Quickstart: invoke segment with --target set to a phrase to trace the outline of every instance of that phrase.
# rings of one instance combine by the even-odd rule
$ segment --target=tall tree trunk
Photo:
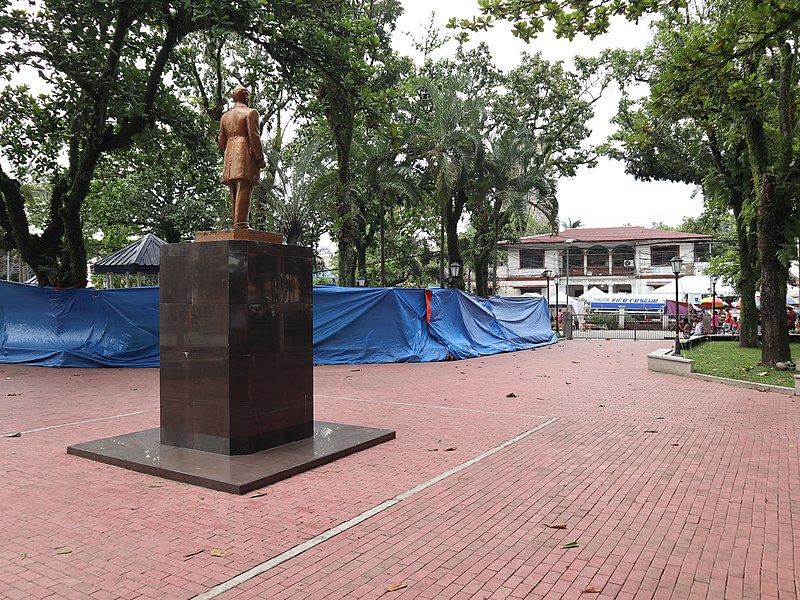
[[[726,158],[723,154],[716,132],[713,128],[707,128],[711,153],[719,173],[724,179],[729,195],[729,203],[733,213],[738,247],[738,257],[739,272],[735,283],[741,297],[741,310],[739,322],[740,332],[740,347],[759,347],[757,308],[755,302],[755,294],[760,273],[758,254],[757,215],[746,206],[747,200],[752,194],[752,171],[748,164],[747,141],[742,138],[735,148],[730,150]]]
[[[786,287],[787,273],[778,256],[783,246],[788,213],[776,188],[775,175],[769,171],[768,147],[762,118],[751,110],[747,116],[747,138],[755,191],[758,195],[758,223],[759,253],[761,265],[761,288],[762,364],[773,365],[779,361],[787,361],[791,359],[786,313]]]
[[[777,362],[791,360],[786,312],[786,270],[778,259],[778,254],[782,247],[782,237],[780,233],[785,221],[785,212],[778,210],[779,203],[774,176],[770,174],[764,174],[761,185],[759,204],[759,247],[761,259],[761,282],[762,364],[773,365]]]
[[[747,189],[752,186],[752,179],[747,176],[748,170],[741,167],[736,178],[730,181],[731,197],[731,205],[733,212],[738,249],[738,257],[739,272],[736,281],[736,287],[740,294],[741,299],[739,324],[740,330],[740,346],[754,348],[760,345],[758,333],[758,313],[755,301],[755,295],[760,274],[760,268],[758,254],[757,216],[751,216],[749,211],[745,211],[745,200],[748,195]]]
[[[447,216],[447,206],[443,198],[440,202],[440,221],[439,244],[439,284],[442,288],[446,287],[445,270],[445,257],[446,239],[445,235]]]
[[[488,297],[489,263],[489,255],[484,252],[476,252],[473,260],[474,266],[475,281],[476,285],[475,294],[482,297]]]
[[[462,273],[451,283],[451,287],[463,290],[465,289],[463,272],[464,262],[461,254],[458,234],[457,229],[458,223],[462,215],[467,198],[465,190],[459,190],[456,194],[454,202],[452,206],[448,205],[446,210],[447,216],[445,227],[446,231],[447,259],[446,269],[449,269],[449,265],[455,262],[462,266]]]
[[[740,267],[737,288],[741,294],[740,318],[739,322],[740,328],[740,346],[754,348],[759,346],[757,309],[755,301],[755,296],[759,274],[759,270],[756,241],[754,233],[744,230],[740,232],[740,225],[737,217],[737,235],[739,242],[739,263]]]
[[[380,283],[381,287],[386,287],[385,256],[385,191],[380,192]]]
[[[356,251],[357,273],[361,275],[367,280],[366,260],[367,244],[362,242],[357,242],[356,247]],[[368,281],[366,285],[370,285]]]
[[[356,282],[356,270],[357,264],[356,247],[359,234],[355,216],[355,207],[351,195],[351,180],[350,159],[355,117],[354,103],[348,92],[330,81],[327,86],[323,86],[321,93],[327,102],[326,117],[336,142],[338,180],[336,209],[339,225],[337,240],[338,244],[338,261],[339,283],[344,286],[354,286]]]
[[[492,277],[493,287],[492,292],[494,296],[498,296],[498,280],[497,276],[498,258],[499,227],[500,215],[500,211],[502,207],[502,202],[498,197],[493,204],[492,215],[493,227],[492,246],[493,266]]]

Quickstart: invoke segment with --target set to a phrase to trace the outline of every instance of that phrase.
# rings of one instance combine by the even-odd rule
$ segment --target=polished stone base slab
[[[270,232],[266,232],[250,229],[229,229],[223,230],[202,231],[196,232],[195,242],[234,240],[245,240],[277,244],[282,244],[284,240],[283,234]]]
[[[342,424],[314,421],[314,436],[253,454],[232,456],[161,444],[159,428],[146,430],[69,446],[66,453],[152,475],[234,494],[244,494],[254,490],[395,438],[395,431]]]

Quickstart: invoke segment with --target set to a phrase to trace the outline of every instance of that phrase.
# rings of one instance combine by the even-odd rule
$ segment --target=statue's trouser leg
[[[244,180],[238,180],[236,186],[236,198],[234,206],[234,229],[249,229],[249,212],[252,193],[254,188],[255,182]]]
[[[237,184],[234,182],[226,184],[229,186],[231,207],[231,215],[235,217],[236,206],[237,188]]]

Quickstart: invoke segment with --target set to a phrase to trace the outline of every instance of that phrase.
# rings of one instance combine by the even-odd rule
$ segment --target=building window
[[[520,269],[544,269],[544,250],[530,249],[522,249],[519,251],[520,265]]]
[[[631,293],[632,289],[631,285],[620,285],[622,284],[614,286],[615,293]]]
[[[634,248],[628,245],[621,245],[613,248],[613,266],[616,267],[626,267],[624,266],[632,267],[634,264],[635,255]]]
[[[694,245],[694,258],[695,262],[709,262],[711,251],[709,242],[696,242]]]
[[[567,257],[569,260],[569,273],[573,275],[583,275],[583,269],[584,253],[583,249],[570,246],[567,246],[562,254],[561,265],[562,274],[566,273],[567,269]]]
[[[609,253],[607,248],[602,246],[592,246],[587,253],[587,268],[591,270],[595,269],[605,271],[607,274],[608,268]]]
[[[678,245],[671,245],[669,246],[652,246],[650,250],[651,256],[651,266],[655,267],[660,266],[670,266],[670,260],[676,256],[678,256],[680,251]]]

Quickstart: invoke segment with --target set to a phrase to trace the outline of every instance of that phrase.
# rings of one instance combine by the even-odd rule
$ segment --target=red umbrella
[[[716,308],[724,308],[728,306],[725,301],[718,297],[714,298],[710,297],[700,299],[702,300],[695,305],[702,309],[709,309],[713,307]]]

